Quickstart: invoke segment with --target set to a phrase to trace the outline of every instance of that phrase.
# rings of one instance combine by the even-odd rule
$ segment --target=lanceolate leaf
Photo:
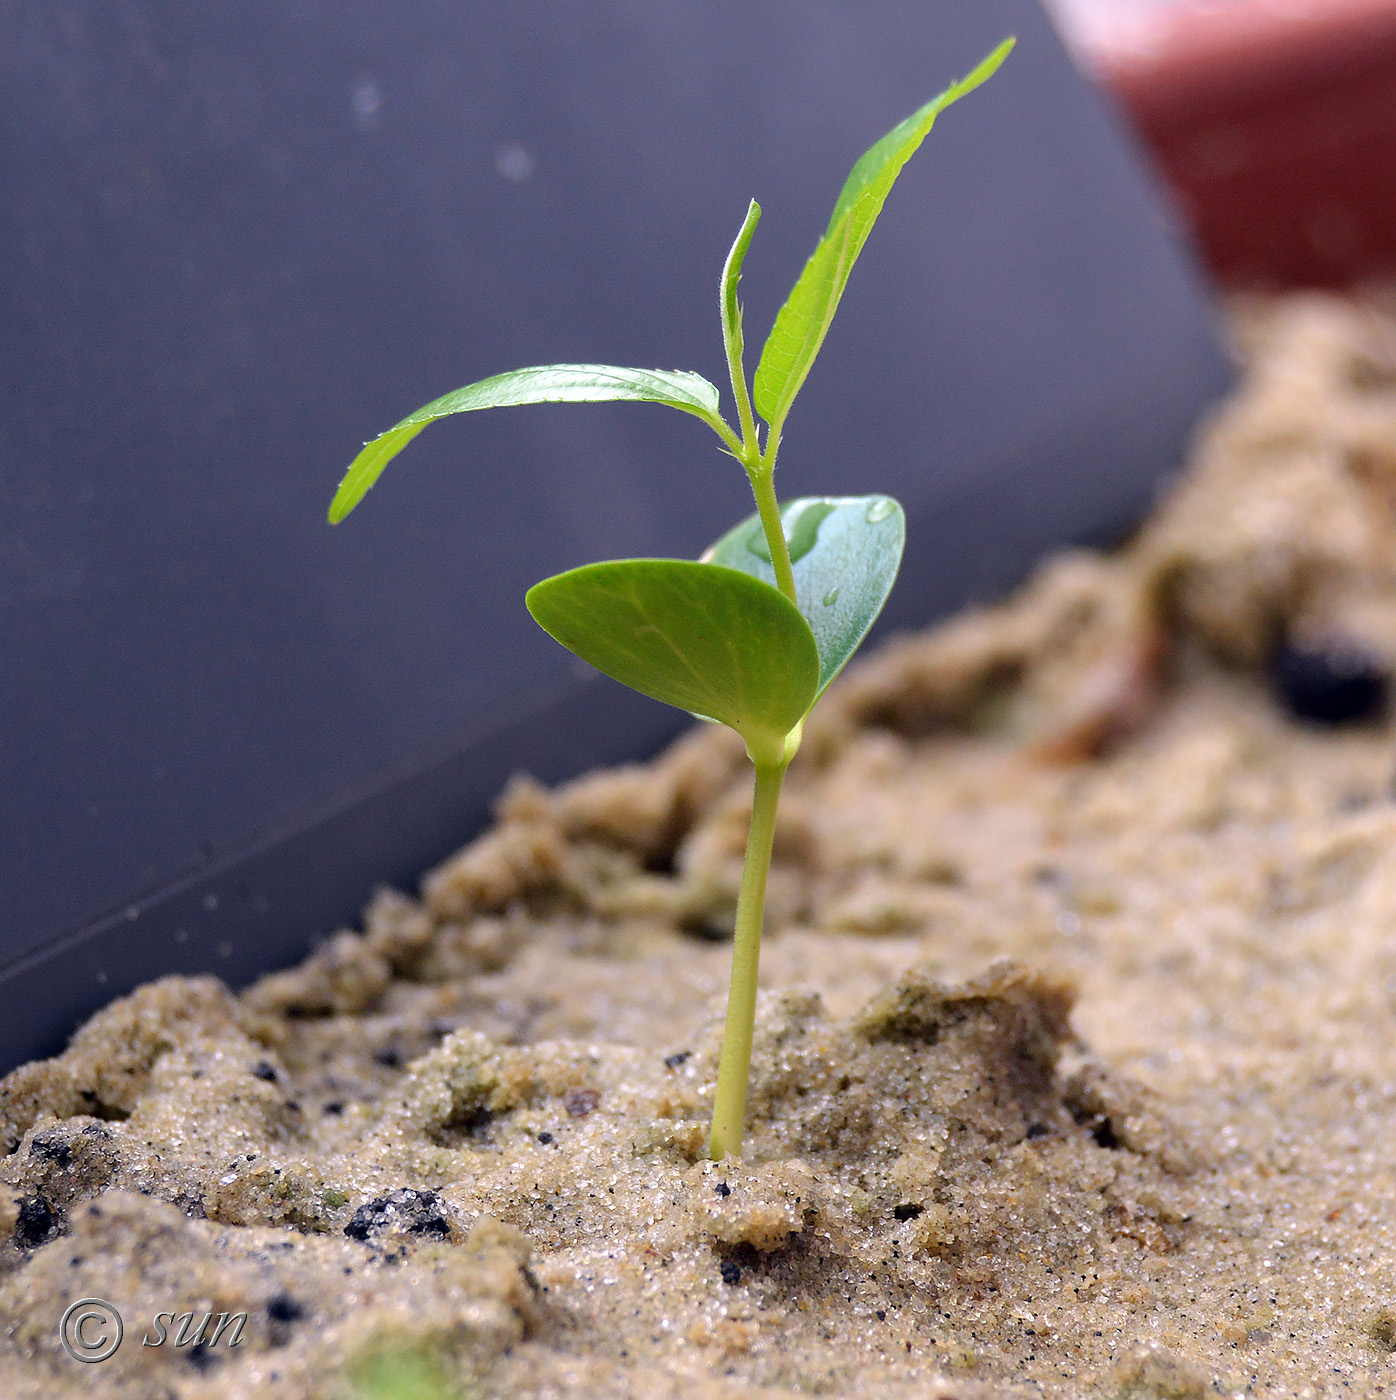
[[[755,441],[755,426],[752,419],[750,399],[746,387],[744,360],[743,320],[738,291],[743,263],[761,215],[761,208],[755,200],[751,200],[747,214],[726,260],[721,281],[720,308],[725,348],[743,439],[753,445]]]
[[[818,696],[859,647],[889,595],[899,568],[905,537],[905,517],[900,505],[889,496],[875,495],[851,498],[802,498],[783,505],[781,513],[792,562],[797,601],[818,646],[820,662]],[[703,558],[774,584],[775,575],[759,517],[754,514],[715,543]]]
[[[773,430],[778,431],[821,346],[852,269],[900,171],[930,131],[939,113],[988,79],[1002,63],[1015,42],[1011,38],[1000,45],[965,78],[955,83],[872,146],[855,164],[839,196],[826,232],[777,317],[762,353],[754,379],[755,406]]]
[[[528,368],[496,375],[454,391],[422,407],[364,447],[343,478],[330,507],[329,521],[337,524],[360,502],[390,460],[426,425],[444,416],[487,408],[558,402],[644,401],[664,404],[696,415],[714,427],[719,420],[717,388],[700,375],[691,372],[647,370],[598,365],[555,365]]]
[[[751,744],[778,745],[804,716],[818,689],[820,664],[816,643],[799,611],[780,593],[747,572],[688,560],[637,559],[595,563],[546,579],[529,590],[525,601],[535,620],[561,644],[614,679],[653,698],[731,726]]]

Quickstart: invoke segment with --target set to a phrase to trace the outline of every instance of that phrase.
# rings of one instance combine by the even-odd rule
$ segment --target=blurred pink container
[[[1087,51],[1095,66],[1135,119],[1161,165],[1213,268],[1226,282],[1247,285],[1331,285],[1396,273],[1396,0],[1234,0],[1155,9],[1105,29]]]

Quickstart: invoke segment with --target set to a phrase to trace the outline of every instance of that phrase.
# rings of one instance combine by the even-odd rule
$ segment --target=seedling
[[[529,612],[556,640],[592,665],[646,695],[731,727],[742,737],[755,769],[754,798],[736,920],[732,975],[709,1149],[714,1159],[741,1152],[752,1043],[763,908],[782,782],[814,703],[860,645],[892,589],[906,536],[903,510],[891,497],[805,498],[778,505],[773,480],[782,426],[823,342],[853,267],[896,179],[943,109],[990,78],[1014,45],[1010,37],[974,69],[875,143],[855,164],[837,200],[828,227],[774,321],[748,394],[737,283],[762,210],[753,200],[723,268],[720,289],[721,324],[737,415],[736,430],[720,415],[718,388],[696,373],[577,364],[527,368],[481,380],[427,404],[365,446],[342,480],[329,511],[331,524],[341,521],[363,497],[392,458],[428,424],[453,413],[530,403],[632,400],[665,404],[702,419],[747,472],[758,510],[711,546],[701,560],[633,559],[593,563],[541,581],[525,595]]]

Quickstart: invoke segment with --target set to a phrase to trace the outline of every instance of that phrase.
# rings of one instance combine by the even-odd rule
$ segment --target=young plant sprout
[[[990,78],[1014,45],[1010,37],[974,69],[879,140],[856,162],[837,200],[828,227],[776,318],[747,393],[738,281],[761,211],[753,200],[723,268],[720,290],[721,323],[737,416],[735,429],[720,415],[718,388],[696,373],[577,364],[526,368],[482,380],[429,403],[366,445],[344,476],[329,510],[330,523],[338,523],[357,505],[392,458],[429,423],[456,412],[533,403],[632,400],[666,404],[702,419],[747,472],[758,510],[711,546],[701,560],[627,559],[586,565],[544,580],[528,591],[525,604],[537,622],[561,644],[609,676],[648,696],[729,726],[742,737],[755,769],[754,799],[737,911],[732,974],[709,1146],[713,1159],[741,1153],[753,1033],[764,901],[782,783],[813,705],[860,645],[891,590],[901,560],[906,525],[900,504],[885,495],[798,499],[779,506],[772,481],[783,425],[824,339],[851,272],[894,182],[943,109]]]

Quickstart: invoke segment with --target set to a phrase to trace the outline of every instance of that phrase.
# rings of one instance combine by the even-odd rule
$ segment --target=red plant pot
[[[1213,269],[1228,282],[1252,285],[1333,285],[1396,272],[1396,0],[1232,0],[1228,5],[1194,5],[1153,13],[1129,26],[1119,26],[1090,54],[1105,81],[1132,114],[1171,183]]]

